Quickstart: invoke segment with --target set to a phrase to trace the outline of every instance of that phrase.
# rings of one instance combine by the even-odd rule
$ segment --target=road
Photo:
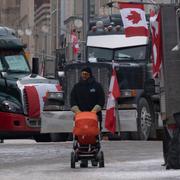
[[[5,140],[4,144],[0,144],[1,148],[0,153],[0,180],[18,180],[22,179],[29,180],[76,180],[107,180],[111,179],[124,180],[143,180],[145,179],[152,180],[156,179],[161,180],[176,180],[180,179],[180,171],[176,170],[166,170],[160,165],[163,163],[162,152],[162,143],[158,141],[102,141],[102,150],[104,151],[105,159],[105,168],[92,167],[84,168],[80,168],[78,164],[76,169],[70,169],[70,153],[72,150],[72,142],[58,143],[36,143],[32,140]]]

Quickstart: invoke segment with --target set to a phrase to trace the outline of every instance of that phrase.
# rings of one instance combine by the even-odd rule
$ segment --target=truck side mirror
[[[39,74],[39,58],[34,58],[36,57],[32,58],[32,74]]]

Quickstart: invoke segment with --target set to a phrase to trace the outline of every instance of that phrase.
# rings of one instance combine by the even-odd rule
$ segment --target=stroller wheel
[[[95,159],[93,159],[91,160],[92,166],[97,166],[98,165],[98,161]]]
[[[104,153],[101,151],[100,150],[98,159],[99,163],[99,168],[105,167],[104,166]]]
[[[75,168],[75,159],[76,161],[75,156],[75,152],[71,152],[71,168]]]

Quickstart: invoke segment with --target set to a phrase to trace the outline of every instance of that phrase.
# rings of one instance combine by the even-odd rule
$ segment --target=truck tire
[[[64,142],[68,140],[68,133],[50,133],[50,136],[51,142]]]
[[[139,101],[138,106],[138,110],[137,108],[138,113],[137,124],[138,134],[139,140],[148,140],[149,137],[151,133],[151,128],[154,127],[154,116],[155,118],[152,105],[144,98],[141,98]]]
[[[34,140],[37,142],[50,142],[51,139],[50,138],[49,134],[39,134],[41,135],[37,135],[33,136]]]

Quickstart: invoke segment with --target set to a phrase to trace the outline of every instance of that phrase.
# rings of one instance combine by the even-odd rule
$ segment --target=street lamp
[[[31,60],[31,57],[29,56],[33,55],[30,53],[32,53],[32,49],[29,48],[31,47],[29,44],[29,37],[32,35],[32,31],[31,28],[19,29],[21,28],[17,29],[17,34],[23,43],[27,44],[28,45],[30,46],[29,47],[27,46],[26,50],[25,48],[25,53],[28,60]],[[28,36],[28,38],[26,37],[23,36]]]
[[[25,28],[27,29],[18,29],[17,32],[19,36],[21,36],[25,35],[30,36],[32,35],[32,30],[29,28]]]

